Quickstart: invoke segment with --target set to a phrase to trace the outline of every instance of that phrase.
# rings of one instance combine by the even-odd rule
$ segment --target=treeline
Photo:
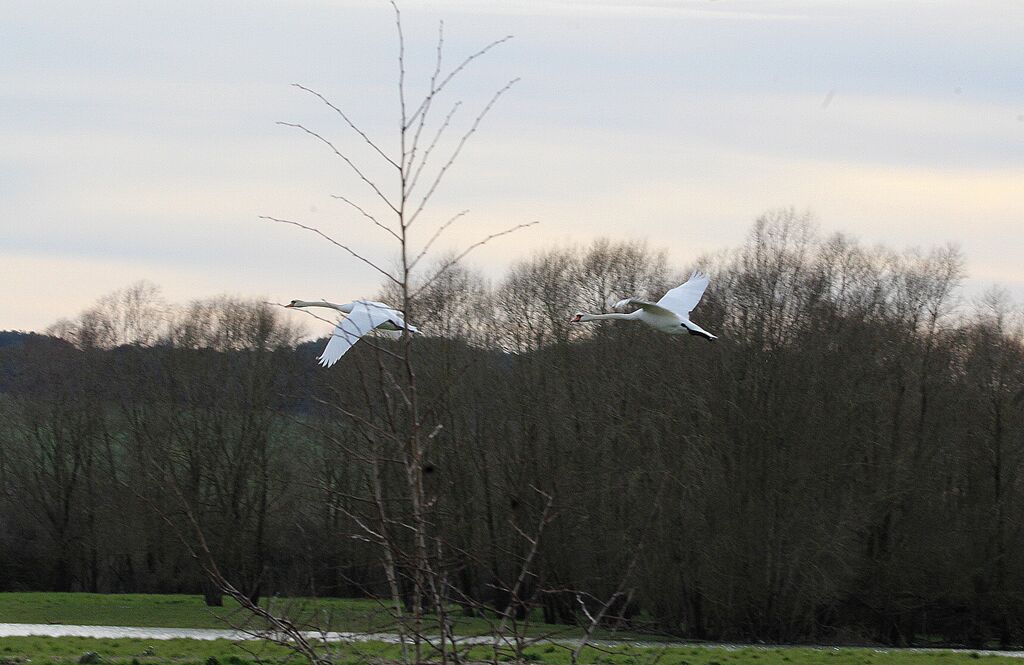
[[[525,593],[552,623],[580,620],[577,590],[596,603],[620,591],[615,620],[695,639],[872,641],[901,645],[935,638],[958,643],[1020,643],[1024,629],[1024,338],[1020,314],[997,290],[970,304],[958,296],[962,259],[953,247],[901,252],[867,247],[840,235],[822,237],[800,216],[781,210],[758,219],[743,247],[698,262],[713,280],[693,318],[720,340],[665,336],[630,323],[568,324],[574,311],[603,311],[613,296],[658,296],[690,272],[671,272],[663,255],[639,243],[598,242],[586,248],[551,249],[520,262],[493,284],[464,268],[450,270],[420,293],[408,314],[429,336],[413,340],[420,409],[431,426],[426,467],[428,515],[445,544],[436,561],[446,567],[453,600],[488,599],[515,577],[548,493],[554,505]],[[389,425],[407,409],[393,385],[402,369],[395,340],[365,339],[330,371],[314,365],[323,342],[300,344],[295,314],[258,303],[224,299],[168,308],[150,287],[136,286],[105,299],[73,321],[0,349],[0,589],[213,593],[193,555],[199,533],[227,576],[252,594],[389,595],[379,551],[355,523],[376,524],[375,505],[405,511],[400,468],[386,455]],[[366,497],[383,486],[379,505]]]

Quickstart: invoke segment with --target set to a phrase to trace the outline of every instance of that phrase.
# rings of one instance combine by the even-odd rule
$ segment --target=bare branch
[[[395,14],[395,19],[398,41],[399,52],[398,56],[399,72],[399,77],[398,86],[401,116],[402,152],[402,162],[404,163],[405,156],[404,141],[404,135],[406,130],[409,126],[406,119],[406,106],[404,88],[405,71],[404,62],[404,55],[405,47],[401,19],[401,13],[395,0],[389,0],[392,6]]]
[[[526,534],[516,525],[512,525],[531,545],[529,552],[524,559],[514,586],[509,591],[509,601],[502,614],[502,619],[494,634],[494,641],[492,647],[496,651],[507,626],[514,613],[515,605],[520,602],[520,592],[529,576],[534,575],[531,569],[532,563],[538,551],[542,535],[546,526],[552,520],[551,511],[554,500],[553,496],[531,485],[532,489],[546,500],[536,526],[535,534],[532,538]]]
[[[539,224],[539,220],[527,223],[518,224],[503,231],[491,234],[467,247],[465,250],[450,260],[445,262],[439,270],[413,293],[412,298],[418,297],[422,292],[441,276],[449,270],[472,251],[494,239],[534,225]]]
[[[585,603],[580,593],[576,593],[575,597],[577,601],[580,606],[582,611],[587,618],[592,624],[596,624],[598,622],[590,612]],[[618,597],[618,591],[610,597],[614,599]]]
[[[488,113],[501,96],[521,79],[516,78],[511,80],[494,94],[475,119],[470,128],[461,138],[452,154],[436,176],[428,191],[424,195],[416,209],[404,224],[407,228],[413,223],[433,194],[447,172],[459,155],[466,142],[476,131],[481,121]]]
[[[446,116],[443,122],[439,127],[431,143],[424,152],[420,162],[407,185],[405,194],[407,198],[416,186],[420,175],[428,160],[429,156],[438,142],[440,138],[448,127],[452,118],[463,102],[457,101],[453,106]],[[413,162],[410,159],[410,168]]]
[[[389,370],[381,364],[379,364],[379,372],[390,381],[391,385],[400,396],[407,407],[411,409],[413,406],[412,402],[399,382]]]
[[[259,216],[260,219],[291,225],[310,231],[320,236],[333,244],[349,253],[353,257],[358,259],[397,284],[401,283],[398,279],[366,258],[356,252],[347,246],[337,241],[318,229],[298,222],[267,216]]]
[[[376,184],[369,179],[348,156],[344,154],[335,147],[333,143],[318,133],[311,130],[300,124],[278,121],[277,124],[284,126],[296,128],[319,140],[325,144],[339,157],[346,162],[361,179],[372,188],[375,193],[395,212],[399,212],[395,206],[379,188]]]
[[[455,221],[469,213],[469,209],[465,209],[456,214],[439,227],[425,245],[421,251],[409,265],[409,271],[413,270],[419,261],[423,258],[440,235]]]
[[[427,99],[442,91],[447,84],[472,61],[482,56],[499,45],[512,39],[514,35],[506,35],[505,37],[495,40],[478,51],[468,56],[455,68],[448,74],[436,88],[434,88],[408,120],[406,127],[410,126],[416,119],[420,113],[424,111],[424,105],[428,104]]]
[[[320,398],[314,400],[321,405],[333,407],[340,413],[361,425],[375,432],[384,437],[400,442],[398,435],[379,426],[364,417],[337,404],[331,404]],[[351,455],[353,449],[343,445],[340,442],[332,437],[329,437],[333,443],[341,445]],[[379,458],[371,458],[360,455],[358,457],[365,461],[373,461],[381,459]],[[392,460],[382,460],[385,461],[394,461]]]
[[[434,92],[437,78],[440,73],[442,58],[444,39],[444,21],[439,21],[438,39],[436,51],[435,67],[430,80],[430,92],[424,100],[425,105],[422,112],[419,116],[419,121],[411,143],[407,162],[403,159],[403,168],[410,169],[415,161],[415,157],[422,131],[425,125],[430,105],[434,96]]]
[[[385,153],[374,141],[369,138],[367,134],[357,127],[341,109],[329,101],[320,93],[307,87],[297,83],[293,83],[292,86],[309,93],[320,99],[325,104],[339,114],[348,125],[352,129],[360,135],[365,141],[369,145],[391,165],[400,170],[401,166]]]
[[[335,194],[331,197],[336,199],[341,200],[357,210],[366,218],[368,219],[380,228],[384,230],[397,240],[401,241],[401,237],[390,228],[379,221],[372,215],[367,212],[361,207],[349,199],[341,195]]]

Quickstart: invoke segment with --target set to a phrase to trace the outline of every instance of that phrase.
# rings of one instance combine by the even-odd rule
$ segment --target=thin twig
[[[314,401],[326,406],[332,406],[341,414],[387,438],[393,439],[397,442],[400,441],[399,436],[373,423],[366,418],[337,404],[330,404],[317,397]]]
[[[418,181],[421,173],[426,164],[431,153],[441,137],[450,124],[452,118],[458,109],[463,104],[461,100],[456,102],[446,116],[445,119],[438,128],[431,143],[424,152],[422,157],[406,188],[406,197],[410,196]],[[412,161],[410,161],[410,168],[412,165]]]
[[[444,21],[439,21],[438,39],[436,50],[435,68],[431,76],[429,87],[430,91],[424,100],[425,105],[422,112],[419,116],[419,121],[411,143],[407,164],[403,159],[403,168],[410,169],[415,161],[415,157],[421,134],[425,125],[430,105],[435,95],[436,81],[440,73],[444,41]]]
[[[406,229],[413,223],[430,199],[450,167],[454,163],[468,139],[475,133],[480,123],[493,107],[500,97],[519,81],[519,77],[511,80],[494,94],[475,119],[470,128],[461,138],[449,159],[439,171],[429,189],[424,195],[416,209],[405,223]]]
[[[400,105],[401,123],[400,129],[403,143],[402,148],[402,162],[404,165],[405,159],[404,137],[409,125],[406,119],[406,107],[404,87],[405,72],[404,61],[404,55],[405,47],[401,19],[401,13],[395,0],[389,0],[392,6],[395,14],[395,21],[398,40],[399,54],[398,53],[399,75],[398,88]],[[400,171],[405,172],[401,168]]]
[[[530,550],[524,559],[514,586],[509,591],[509,602],[502,613],[502,619],[495,633],[492,647],[496,651],[500,640],[503,636],[516,604],[521,602],[520,593],[528,577],[536,574],[531,571],[532,563],[538,551],[540,542],[546,526],[553,518],[551,511],[554,500],[553,496],[534,486],[530,487],[546,500],[537,524],[535,534],[532,538],[524,532],[516,525],[510,522],[515,530],[530,544]]]
[[[485,54],[497,46],[512,39],[514,35],[506,35],[505,37],[495,40],[475,53],[468,56],[455,68],[448,74],[436,88],[432,90],[431,96],[435,95],[443,90],[446,85],[463,69],[471,62]],[[408,120],[408,128],[423,110],[426,98]]]
[[[409,271],[413,270],[417,264],[427,253],[433,244],[448,227],[457,220],[469,213],[469,209],[465,209],[456,214],[439,227],[425,245],[421,251],[409,265]]]
[[[291,85],[317,97],[328,106],[339,114],[349,126],[352,129],[356,132],[379,154],[388,162],[396,168],[401,170],[401,166],[390,157],[373,141],[369,138],[367,134],[357,127],[341,109],[329,101],[320,93],[298,83],[294,83]]]
[[[341,200],[360,212],[364,217],[368,219],[380,228],[384,230],[397,240],[401,241],[401,237],[390,228],[379,221],[361,207],[346,197],[341,195],[335,194],[331,197],[336,199]]]
[[[395,283],[400,285],[401,283],[398,279],[349,247],[339,242],[318,229],[295,221],[282,219],[269,216],[259,216],[260,219],[291,225],[310,231],[320,236],[366,264]]]
[[[339,157],[346,162],[359,177],[395,212],[399,212],[395,206],[379,188],[374,182],[370,180],[348,156],[343,153],[330,141],[318,133],[313,131],[298,123],[291,123],[278,120],[277,124],[288,127],[297,128],[324,143]]]
[[[539,224],[539,220],[527,223],[518,224],[503,231],[491,234],[467,247],[464,251],[448,261],[445,262],[439,270],[413,293],[412,298],[416,298],[435,281],[449,270],[471,252],[475,249],[494,239],[534,225]]]

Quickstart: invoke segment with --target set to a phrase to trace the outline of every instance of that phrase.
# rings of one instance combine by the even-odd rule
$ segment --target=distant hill
[[[53,349],[71,346],[67,341],[53,336],[31,332],[8,330],[0,330],[0,393],[8,392],[11,387],[11,383],[23,364],[24,353],[27,348],[44,348]]]
[[[35,338],[43,338],[48,336],[36,333],[11,330],[2,330],[0,333],[0,348],[15,347],[23,346],[26,341]]]

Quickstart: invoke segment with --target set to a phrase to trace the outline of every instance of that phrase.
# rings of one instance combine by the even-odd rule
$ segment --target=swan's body
[[[418,328],[405,323],[402,313],[383,303],[365,300],[358,300],[350,303],[338,304],[322,301],[310,301],[292,300],[286,307],[292,308],[321,307],[333,309],[349,315],[339,321],[327,345],[318,360],[323,367],[330,367],[335,363],[364,335],[374,331],[381,331],[392,334],[406,330],[412,333],[419,333]]]
[[[669,291],[656,303],[634,298],[623,299],[613,306],[617,308],[635,304],[639,309],[628,314],[620,313],[596,314],[578,313],[572,318],[571,323],[613,319],[641,321],[655,330],[669,334],[690,334],[700,336],[712,341],[718,338],[691,321],[689,315],[699,302],[709,283],[709,278],[701,272],[694,272],[687,282]]]

